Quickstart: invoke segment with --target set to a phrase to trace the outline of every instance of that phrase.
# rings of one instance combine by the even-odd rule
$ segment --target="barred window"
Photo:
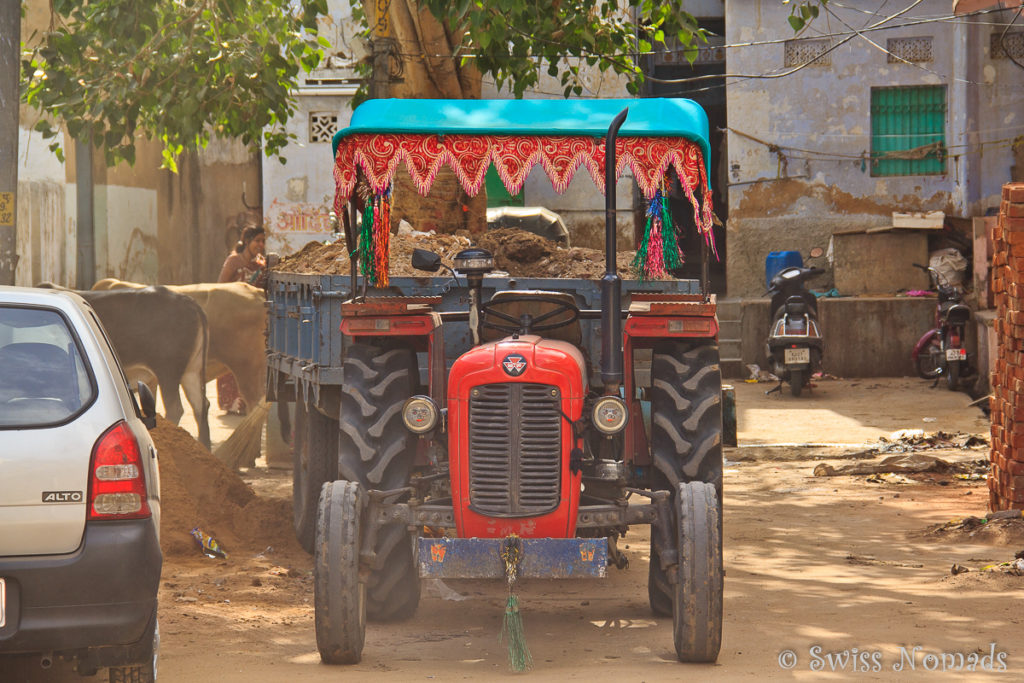
[[[1004,37],[1003,31],[998,31],[991,34],[990,41],[990,53],[992,59],[1005,59],[1011,56],[1016,59],[1020,59],[1024,58],[1024,32],[1019,31],[1015,32],[1006,32]]]
[[[338,114],[329,112],[310,112],[309,117],[309,142],[324,142],[331,143],[334,135],[338,129]]]
[[[829,39],[811,40],[802,39],[800,40],[790,40],[785,42],[785,67],[791,67],[800,66],[808,63],[812,66],[826,67],[831,65],[831,53],[825,53],[832,45]]]
[[[946,120],[946,85],[936,86],[881,87],[871,89],[872,164],[871,176],[941,175],[946,172],[945,128]]]
[[[916,62],[933,62],[932,37],[911,37],[909,38],[892,38],[887,40],[888,63]]]

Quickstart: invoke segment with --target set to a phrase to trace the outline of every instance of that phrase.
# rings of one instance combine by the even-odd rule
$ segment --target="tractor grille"
[[[469,448],[470,508],[481,514],[510,517],[544,514],[557,508],[560,496],[562,418],[559,392],[555,386],[523,383],[479,385],[472,390],[469,405]]]

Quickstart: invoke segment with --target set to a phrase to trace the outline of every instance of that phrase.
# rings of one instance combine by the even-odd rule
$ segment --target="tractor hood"
[[[465,395],[472,386],[492,383],[519,382],[568,386],[569,392],[563,399],[582,399],[587,394],[588,384],[585,360],[578,348],[566,342],[544,338],[536,335],[525,335],[517,338],[509,337],[473,348],[456,360],[449,375],[449,397],[453,399]]]

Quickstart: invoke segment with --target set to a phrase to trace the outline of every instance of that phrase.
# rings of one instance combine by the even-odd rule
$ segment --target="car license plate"
[[[5,579],[0,578],[0,628],[3,628],[5,625]]]
[[[806,364],[810,362],[810,349],[805,347],[806,348],[790,348],[784,349],[784,361],[786,365],[795,364]]]
[[[946,359],[949,361],[953,361],[966,360],[967,356],[967,353],[965,349],[957,349],[946,349]]]

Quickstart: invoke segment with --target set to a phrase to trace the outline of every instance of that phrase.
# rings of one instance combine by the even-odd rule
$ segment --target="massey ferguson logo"
[[[516,354],[510,354],[504,358],[502,364],[504,369],[507,374],[514,377],[522,375],[527,366],[527,362],[523,356]]]

